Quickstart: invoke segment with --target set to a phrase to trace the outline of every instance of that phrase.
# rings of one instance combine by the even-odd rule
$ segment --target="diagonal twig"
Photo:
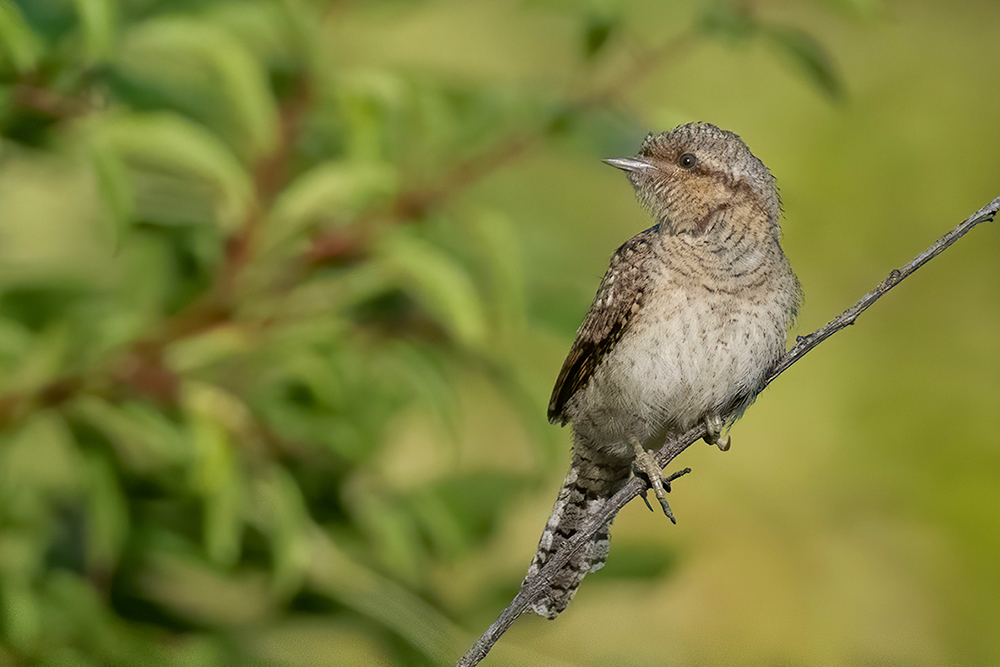
[[[611,521],[623,507],[646,489],[648,483],[640,477],[633,476],[604,506],[585,527],[562,546],[534,576],[526,579],[513,600],[459,662],[456,667],[473,667],[483,659],[500,637],[540,594],[547,589],[553,577],[586,542],[604,525]],[[886,279],[852,306],[818,330],[806,336],[798,337],[794,346],[779,359],[766,378],[765,387],[793,364],[826,339],[855,322],[858,316],[899,283],[946,249],[980,223],[993,220],[1000,208],[1000,197],[996,197],[901,268],[892,270]],[[700,424],[676,439],[668,440],[656,454],[657,461],[662,467],[667,465],[688,447],[706,435],[705,424]]]

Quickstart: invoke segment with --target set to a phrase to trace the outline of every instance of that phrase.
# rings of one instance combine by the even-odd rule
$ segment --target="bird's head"
[[[773,177],[763,163],[753,155],[738,135],[706,123],[693,123],[679,126],[669,132],[647,135],[636,158],[617,158],[604,161],[625,171],[634,187],[639,201],[650,210],[657,222],[667,233],[700,235],[718,227],[722,221],[737,219],[759,228],[754,231],[777,235],[780,215],[780,202]]]

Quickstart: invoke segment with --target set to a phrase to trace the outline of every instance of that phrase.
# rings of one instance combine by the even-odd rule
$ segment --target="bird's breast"
[[[576,425],[587,419],[594,428],[620,435],[632,432],[644,440],[665,425],[680,432],[686,430],[711,413],[721,411],[745,398],[755,396],[765,375],[785,349],[785,333],[790,320],[786,305],[777,299],[759,298],[717,290],[713,292],[690,285],[656,291],[636,316],[628,332],[595,370],[592,380],[581,392],[577,404],[582,419],[573,419]]]

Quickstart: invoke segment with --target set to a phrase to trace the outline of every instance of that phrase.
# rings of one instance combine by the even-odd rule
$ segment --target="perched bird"
[[[730,441],[720,436],[756,398],[770,369],[785,350],[786,334],[796,315],[801,298],[800,285],[780,246],[780,201],[771,173],[736,134],[705,123],[691,123],[662,134],[647,136],[636,158],[609,159],[605,162],[626,172],[641,204],[651,212],[655,225],[626,242],[616,252],[558,376],[548,408],[549,421],[573,426],[573,459],[527,575],[531,578],[625,483],[633,470],[647,478],[668,517],[674,519],[665,497],[662,472],[649,449],[658,449],[668,437],[682,434],[701,421],[707,426],[706,441],[726,451]],[[603,566],[609,551],[609,524],[604,526],[557,574],[548,589],[531,606],[534,612],[552,619],[565,609],[585,575]]]

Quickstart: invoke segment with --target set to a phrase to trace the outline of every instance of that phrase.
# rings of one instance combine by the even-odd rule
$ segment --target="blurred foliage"
[[[323,4],[307,2],[148,2],[34,0],[2,5],[3,191],[61,209],[49,227],[31,231],[33,205],[10,206],[40,245],[14,243],[5,251],[0,309],[3,356],[0,573],[3,664],[234,664],[272,659],[263,645],[247,646],[239,635],[319,617],[337,619],[384,660],[421,661],[447,659],[455,641],[430,641],[448,628],[424,574],[430,561],[447,563],[485,545],[508,498],[538,475],[450,469],[396,486],[379,471],[394,421],[409,409],[425,413],[455,434],[459,398],[452,377],[461,367],[503,386],[512,404],[528,405],[509,354],[527,329],[511,225],[498,213],[445,210],[436,200],[421,201],[438,176],[414,171],[424,183],[406,191],[407,170],[452,144],[477,152],[502,114],[487,86],[463,88],[386,71],[350,72],[324,65]],[[454,453],[455,441],[438,444],[445,456]]]
[[[543,423],[547,386],[596,282],[565,275],[574,253],[555,252],[557,239],[515,220],[525,206],[547,207],[536,192],[519,200],[483,190],[483,183],[513,164],[528,168],[540,152],[582,161],[609,149],[629,154],[648,127],[621,103],[653,73],[697,46],[720,43],[737,53],[759,42],[777,50],[818,95],[842,100],[846,86],[810,27],[759,13],[753,3],[712,1],[683,7],[677,24],[650,41],[647,27],[627,3],[380,3],[295,0],[0,0],[0,559],[0,663],[5,665],[444,664],[454,661],[515,590],[542,525],[534,514],[525,534],[512,517],[537,496],[547,508],[566,457],[563,436]],[[510,73],[462,70],[484,52],[467,40],[436,62],[373,54],[374,45],[415,39],[420,53],[434,54],[436,34],[420,28],[427,15],[445,22],[456,36],[501,14],[493,28],[524,41],[510,46]],[[677,556],[625,541],[607,568],[610,579],[651,580],[674,567]],[[873,15],[872,3],[844,0],[826,3],[850,18]],[[531,649],[502,655],[503,664],[543,664]],[[511,53],[526,45],[528,64]]]

